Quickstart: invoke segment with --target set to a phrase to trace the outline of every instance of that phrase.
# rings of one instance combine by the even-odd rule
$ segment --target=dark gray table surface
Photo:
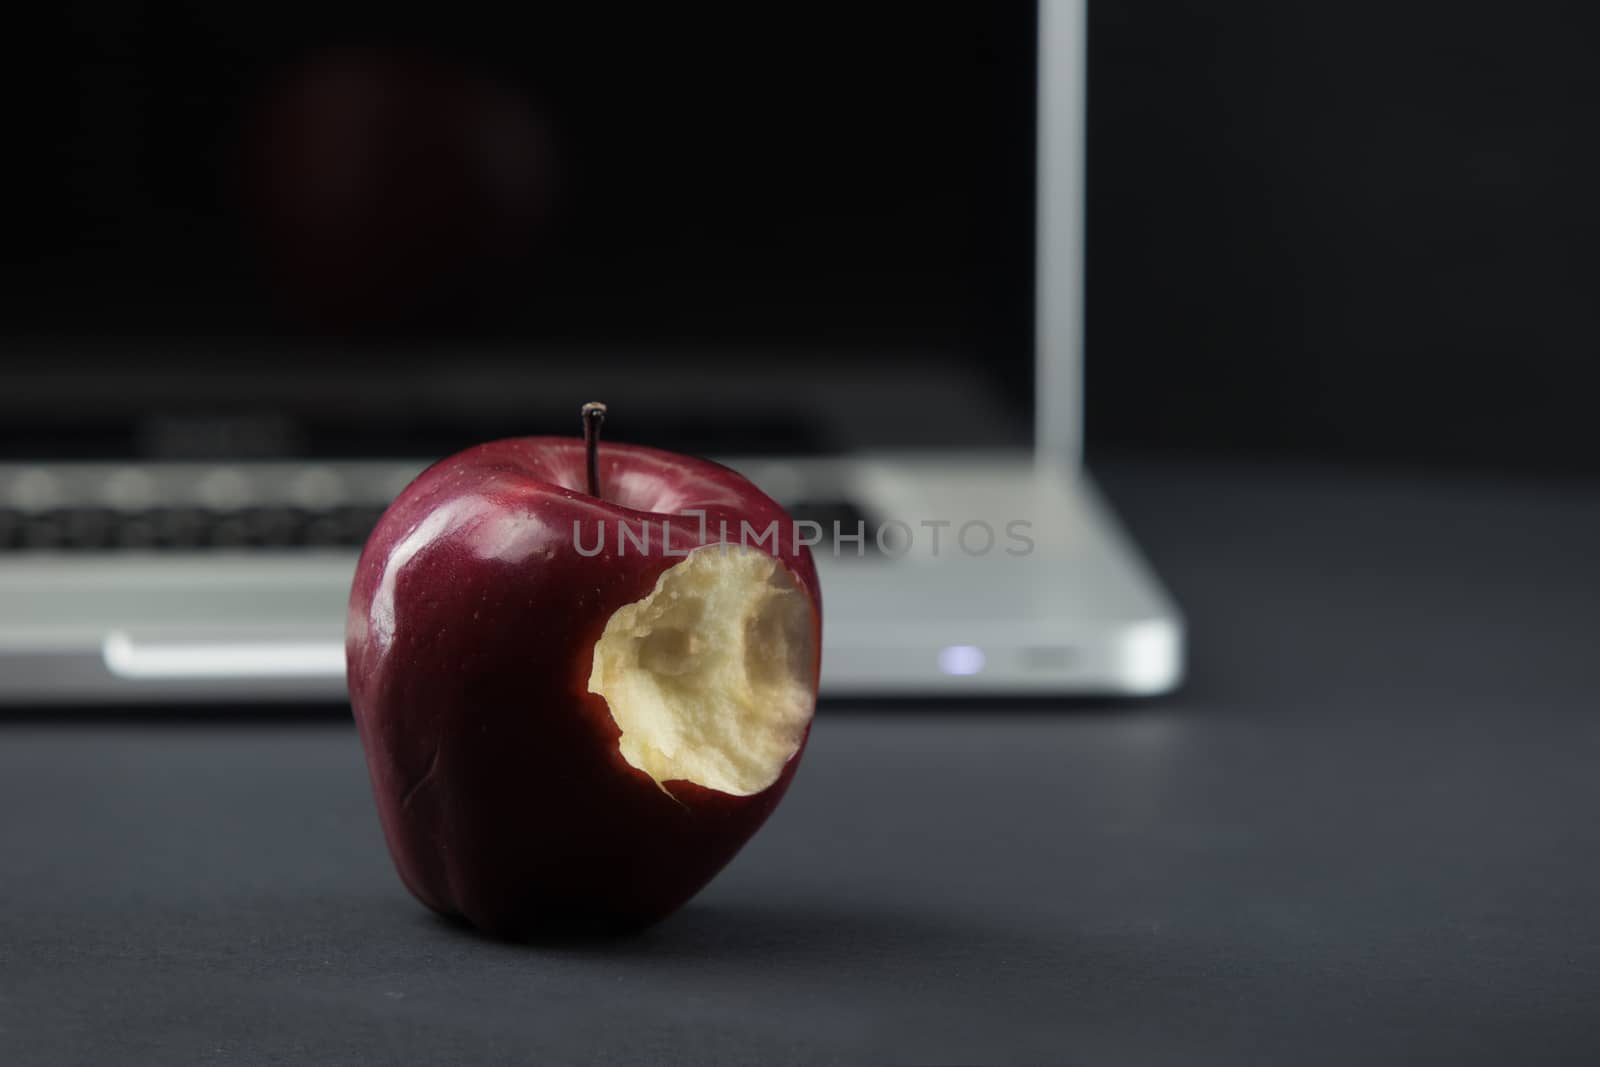
[[[355,735],[345,721],[51,720],[23,716],[0,722],[0,1063],[857,1063],[1035,1063],[1600,1062],[1600,485],[1352,475],[1327,470],[1121,463],[1106,479],[1112,495],[1187,608],[1194,629],[1192,681],[1177,697],[1137,705],[875,710],[825,708],[794,791],[766,829],[690,908],[642,936],[612,942],[534,947],[498,944],[429,916],[403,892],[384,853]]]

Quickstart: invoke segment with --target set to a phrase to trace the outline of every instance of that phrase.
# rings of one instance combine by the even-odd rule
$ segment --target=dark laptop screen
[[[205,436],[185,432],[209,419],[262,453],[433,450],[538,421],[581,400],[555,385],[589,370],[702,378],[712,407],[719,382],[851,381],[854,374],[963,375],[1019,410],[994,443],[1027,439],[1031,361],[1034,20],[1030,5],[682,5],[322,4],[307,8],[198,3],[40,4],[13,38],[0,308],[1,450],[184,452]],[[823,448],[799,401],[771,403],[700,420],[729,427],[728,447]],[[472,385],[441,389],[457,368]]]

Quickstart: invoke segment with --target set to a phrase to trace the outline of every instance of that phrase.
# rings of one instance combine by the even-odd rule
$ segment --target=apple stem
[[[606,404],[598,402],[588,402],[581,407],[581,416],[583,421],[587,466],[587,486],[589,494],[596,497],[601,497],[598,458],[598,448],[601,429],[607,411]]]

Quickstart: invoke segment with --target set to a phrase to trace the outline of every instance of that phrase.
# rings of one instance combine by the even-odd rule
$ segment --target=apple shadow
[[[510,942],[492,938],[458,917],[430,915],[430,921],[463,936],[545,954],[668,963],[754,960],[801,968],[847,962],[858,968],[878,965],[891,973],[909,964],[948,961],[979,963],[985,959],[1066,961],[1086,954],[1088,944],[1074,946],[1070,932],[1028,930],[995,922],[992,917],[968,914],[936,914],[863,901],[773,901],[768,903],[714,900],[690,903],[682,911],[648,928],[629,931],[567,931]]]
[[[800,966],[848,961],[859,966],[877,961],[893,972],[910,962],[1001,957],[1061,956],[1069,947],[1051,936],[1002,926],[986,916],[956,913],[938,914],[904,908],[890,908],[874,901],[810,901],[796,902],[715,901],[693,906],[642,934],[636,950],[654,957],[758,959]]]

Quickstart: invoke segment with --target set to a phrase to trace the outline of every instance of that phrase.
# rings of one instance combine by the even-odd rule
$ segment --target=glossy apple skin
[[[620,755],[617,728],[603,699],[587,691],[594,646],[614,611],[649,594],[661,572],[682,559],[660,551],[662,522],[669,524],[673,553],[717,541],[721,519],[736,542],[742,519],[759,531],[776,519],[783,533],[774,552],[812,601],[817,655],[821,648],[821,598],[809,548],[793,545],[792,527],[781,507],[736,473],[716,464],[643,447],[601,444],[601,499],[585,493],[585,450],[579,439],[536,437],[490,442],[445,459],[420,475],[386,511],[362,552],[352,590],[346,629],[349,690],[389,850],[404,883],[426,906],[503,937],[642,926],[672,913],[708,882],[766,820],[791,782],[805,743],[770,789],[742,798],[677,781],[664,791]],[[617,550],[617,524],[637,530],[648,522],[651,551]],[[594,548],[602,520],[606,541],[599,555],[579,554]],[[699,516],[681,514],[686,508],[706,511],[704,538]]]

